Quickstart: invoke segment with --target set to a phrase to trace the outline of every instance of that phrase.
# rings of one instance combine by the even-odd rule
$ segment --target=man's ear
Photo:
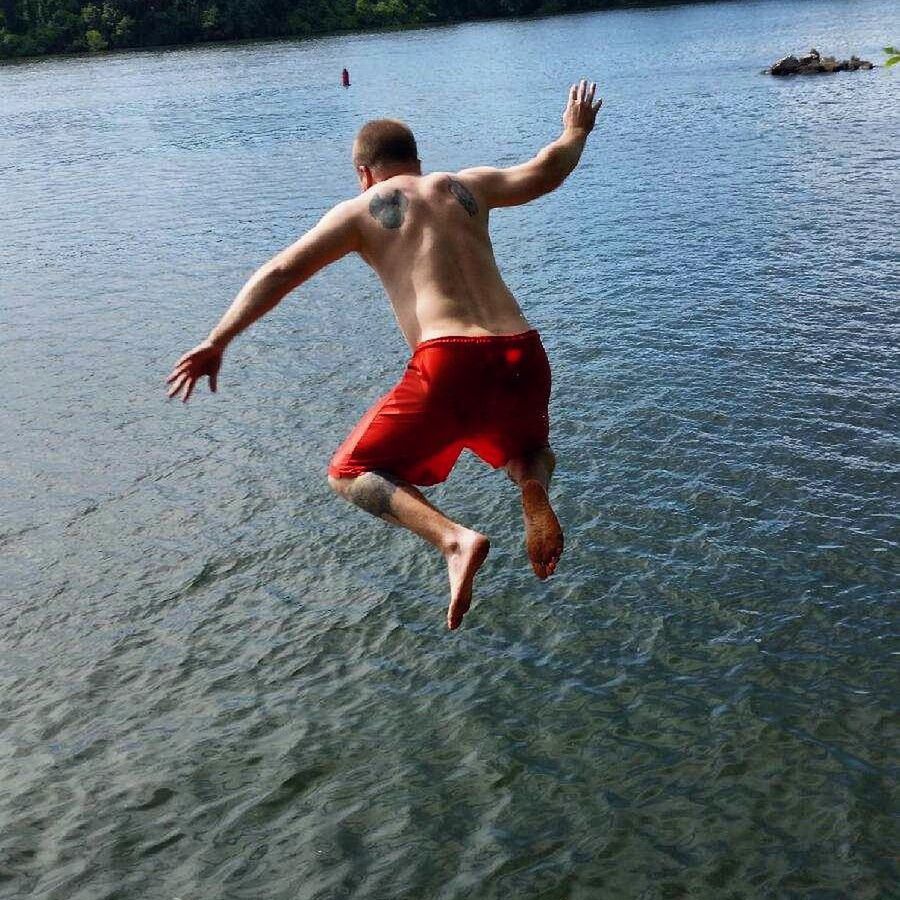
[[[357,166],[357,174],[362,192],[364,192],[370,188],[375,182],[371,170],[368,166],[362,165],[364,166]]]

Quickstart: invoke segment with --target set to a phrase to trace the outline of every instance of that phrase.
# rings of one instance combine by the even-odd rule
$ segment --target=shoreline
[[[570,9],[548,9],[526,14],[472,16],[465,18],[434,18],[430,20],[387,25],[331,29],[297,34],[278,34],[204,40],[194,40],[172,43],[145,44],[97,49],[71,49],[30,54],[0,55],[0,67],[49,59],[75,59],[108,57],[125,53],[171,51],[197,47],[239,46],[260,43],[292,43],[341,36],[382,34],[458,26],[473,23],[540,20],[596,12],[608,12],[635,9],[659,9],[678,6],[735,3],[740,0],[618,0],[600,0],[600,2],[580,4]]]

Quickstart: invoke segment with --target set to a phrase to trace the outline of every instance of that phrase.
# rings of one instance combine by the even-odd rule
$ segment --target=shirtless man
[[[449,519],[414,487],[445,481],[462,449],[470,449],[495,468],[502,467],[521,490],[528,557],[538,578],[553,574],[563,549],[563,534],[547,494],[555,459],[548,442],[550,370],[538,333],[531,328],[497,269],[487,228],[491,208],[524,204],[559,187],[578,163],[602,101],[594,101],[596,86],[583,80],[570,88],[561,135],[526,163],[503,169],[486,167],[423,175],[413,134],[400,122],[379,119],[363,126],[353,145],[353,157],[362,195],[336,205],[303,237],[262,266],[249,280],[206,340],[180,358],[168,378],[168,397],[180,396],[186,403],[200,377],[207,376],[214,392],[223,354],[229,342],[320,269],[355,251],[378,273],[413,355],[399,384],[368,411],[330,461],[328,482],[339,494],[372,515],[408,529],[434,545],[446,559],[450,584],[447,627],[457,629],[471,604],[473,579],[489,552],[489,538]]]

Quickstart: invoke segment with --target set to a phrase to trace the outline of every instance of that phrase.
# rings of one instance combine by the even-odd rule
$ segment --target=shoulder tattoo
[[[449,178],[449,189],[470,216],[475,216],[478,212],[478,206],[474,197],[467,187],[455,179]]]
[[[387,194],[375,194],[369,204],[369,214],[387,229],[397,229],[402,225],[408,205],[408,198],[399,190],[395,190]]]

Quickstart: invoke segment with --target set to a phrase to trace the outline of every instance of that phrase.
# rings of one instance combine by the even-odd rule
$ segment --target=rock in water
[[[800,61],[792,55],[779,59],[769,70],[770,74],[779,76],[784,75],[795,74],[800,69]]]
[[[840,71],[855,71],[859,69],[874,69],[874,64],[852,55],[850,60],[838,62],[834,56],[822,57],[817,49],[812,48],[809,53],[799,58],[792,55],[780,59],[764,72],[776,76],[782,76],[796,74],[808,75],[813,74],[830,74]]]

